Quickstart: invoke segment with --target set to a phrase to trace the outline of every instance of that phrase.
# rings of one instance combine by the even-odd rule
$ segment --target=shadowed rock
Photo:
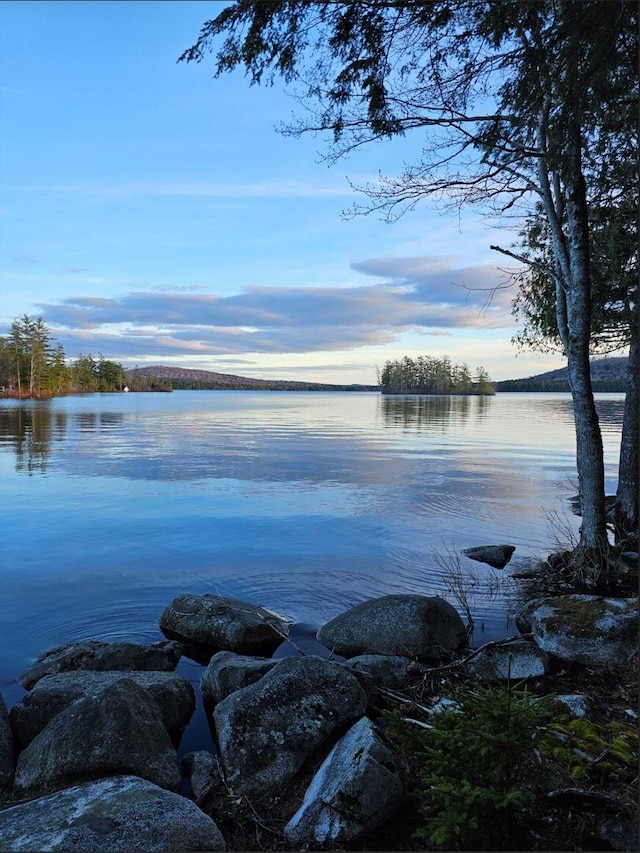
[[[317,657],[310,656],[303,658],[286,658],[257,682],[234,693],[215,706],[213,717],[226,780],[234,791],[251,795],[286,786],[305,760],[344,726],[363,715],[366,708],[366,695],[355,676],[340,664],[325,661]]]
[[[131,680],[121,679],[98,693],[82,697],[58,714],[18,757],[15,776],[15,789],[20,792],[119,774],[137,775],[166,789],[178,791],[180,782],[175,749],[164,726],[158,705],[148,692]]]
[[[181,767],[186,777],[189,781],[194,801],[200,806],[207,796],[217,789],[221,788],[223,784],[217,756],[207,750],[198,750],[185,755],[182,760]]]
[[[507,545],[486,545],[465,549],[461,552],[470,559],[487,564],[497,569],[502,569],[508,564],[515,550],[515,546]]]
[[[370,720],[365,717],[358,721],[334,747],[317,772],[306,791],[302,805],[286,826],[284,832],[290,841],[307,849],[317,849],[318,845],[340,845],[371,833],[389,819],[405,796],[404,771],[400,760],[377,734]]]
[[[149,692],[160,708],[163,722],[174,743],[178,743],[181,734],[195,710],[195,694],[192,686],[184,677],[172,672],[116,672],[72,671],[43,677],[28,694],[24,696],[14,705],[9,714],[17,749],[21,751],[49,724],[54,717],[82,696],[94,695],[119,680],[130,679]]]
[[[0,693],[0,790],[5,789],[9,789],[13,786],[14,768],[14,760],[13,737],[6,706],[4,699]]]
[[[317,639],[330,649],[346,657],[370,654],[402,656],[423,660],[438,660],[463,646],[467,639],[464,623],[455,609],[442,598],[416,595],[390,595],[363,602],[325,624],[317,633]]]
[[[118,851],[136,851],[140,853],[177,853],[181,851],[216,851],[225,849],[225,843],[214,821],[198,809],[190,800],[134,776],[124,775],[83,784],[10,808],[0,812],[0,851],[30,851],[43,850],[70,853],[114,853]]]
[[[160,627],[167,636],[204,646],[211,650],[228,650],[241,654],[256,655],[272,653],[288,634],[288,626],[285,620],[265,609],[242,601],[208,594],[201,596],[184,594],[177,597],[165,610],[160,618]]]
[[[558,713],[569,713],[575,717],[582,718],[588,715],[592,707],[592,701],[587,695],[578,693],[572,694],[561,694],[554,696],[552,706]]]
[[[548,672],[548,659],[546,653],[539,648],[535,644],[523,639],[517,639],[489,646],[481,650],[464,665],[464,669],[478,680],[485,681],[498,681],[510,678],[519,680],[543,676]]]
[[[405,688],[415,675],[416,669],[420,671],[427,671],[423,667],[406,657],[400,656],[368,654],[349,658],[344,664],[361,679],[368,693],[374,693],[380,689],[396,690]]]
[[[201,685],[203,696],[214,705],[235,691],[255,682],[269,671],[277,664],[276,660],[265,658],[255,658],[226,651],[222,651],[215,654],[211,659],[201,680]]]
[[[19,676],[18,681],[28,691],[44,676],[73,670],[112,671],[174,671],[180,659],[182,651],[178,643],[165,641],[150,645],[143,645],[127,642],[108,643],[94,640],[88,640],[51,649],[45,652]]]

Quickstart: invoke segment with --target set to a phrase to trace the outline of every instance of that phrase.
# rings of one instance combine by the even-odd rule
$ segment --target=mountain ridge
[[[305,391],[378,391],[380,386],[356,383],[344,384],[321,383],[301,380],[277,380],[259,379],[213,371],[160,365],[151,365],[126,371],[130,376],[144,382],[154,380],[166,383],[178,390],[189,389],[216,390],[282,390]],[[565,392],[569,390],[567,367],[523,378],[492,382],[498,392],[533,391],[547,392],[558,391]],[[594,391],[624,392],[626,387],[626,373],[628,358],[624,357],[607,357],[594,360],[591,364],[591,374]]]
[[[597,392],[622,392],[626,391],[628,356],[612,356],[591,360],[591,375],[593,390]],[[564,367],[525,378],[499,381],[493,383],[497,392],[524,391],[569,391],[568,374],[568,368]]]
[[[169,382],[174,389],[181,390],[199,389],[208,390],[262,390],[349,391],[378,391],[378,385],[366,385],[357,383],[345,384],[318,383],[309,381],[256,379],[233,374],[228,374],[211,371],[159,365],[152,365],[129,370],[128,374],[136,378]]]

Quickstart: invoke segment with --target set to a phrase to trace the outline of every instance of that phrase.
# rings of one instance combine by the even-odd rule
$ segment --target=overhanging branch
[[[513,252],[511,251],[495,245],[490,245],[490,249],[498,252],[514,259],[526,265],[537,269],[549,276],[554,280],[557,278],[555,271],[544,264]]]

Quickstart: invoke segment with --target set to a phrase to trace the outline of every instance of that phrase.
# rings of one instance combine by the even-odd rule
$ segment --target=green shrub
[[[427,729],[396,715],[391,726],[391,735],[409,757],[414,770],[415,796],[426,823],[414,834],[433,846],[448,849],[513,849],[514,836],[518,832],[514,820],[519,810],[534,798],[534,787],[540,766],[534,750],[535,733],[547,715],[545,700],[535,697],[525,688],[508,683],[497,687],[483,687],[457,697],[458,707],[430,715]]]

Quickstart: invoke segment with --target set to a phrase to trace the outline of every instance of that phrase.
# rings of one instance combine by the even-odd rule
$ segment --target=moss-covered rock
[[[541,598],[528,602],[515,619],[520,632],[531,634],[535,643],[549,654],[566,661],[590,665],[615,665],[630,661],[638,651],[638,598],[623,599],[588,595],[571,594],[567,595]]]

